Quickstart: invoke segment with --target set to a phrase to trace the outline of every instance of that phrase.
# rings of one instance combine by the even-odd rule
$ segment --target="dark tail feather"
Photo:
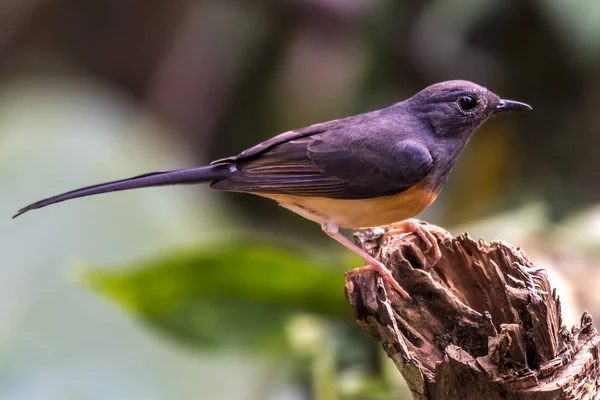
[[[111,192],[140,188],[171,185],[204,183],[227,178],[232,174],[229,165],[212,165],[208,166],[178,170],[150,173],[126,179],[90,186],[65,193],[36,202],[19,210],[17,214],[12,217],[15,218],[28,211],[41,208],[49,205],[76,198]]]

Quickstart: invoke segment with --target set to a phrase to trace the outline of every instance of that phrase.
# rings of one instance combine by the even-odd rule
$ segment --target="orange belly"
[[[326,221],[335,222],[339,227],[354,229],[383,226],[402,221],[416,216],[429,206],[437,198],[438,193],[433,193],[418,184],[399,194],[375,198],[354,200],[334,199],[319,197],[312,197],[256,193],[254,194],[275,200],[282,206],[310,220],[322,224]]]

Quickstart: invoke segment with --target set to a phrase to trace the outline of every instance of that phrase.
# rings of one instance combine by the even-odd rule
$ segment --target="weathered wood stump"
[[[347,277],[346,294],[354,309],[357,322],[380,342],[407,382],[415,399],[441,400],[560,399],[600,399],[600,336],[592,324],[592,317],[586,312],[582,314],[580,326],[569,329],[562,325],[560,299],[551,287],[544,270],[533,265],[521,250],[502,242],[473,241],[467,234],[440,242],[442,257],[434,266],[430,252],[425,251],[422,241],[415,235],[382,239],[382,229],[374,229],[356,233],[355,240],[364,248],[380,260],[391,270],[394,277],[412,296],[412,300],[405,300],[392,290],[378,274],[369,272]]]

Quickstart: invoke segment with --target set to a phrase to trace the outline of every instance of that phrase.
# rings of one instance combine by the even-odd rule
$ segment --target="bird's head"
[[[406,101],[412,115],[416,115],[421,120],[430,127],[429,131],[438,137],[453,138],[468,140],[478,127],[491,117],[500,113],[518,111],[525,111],[533,109],[528,105],[517,101],[505,100],[483,87],[468,81],[454,80],[434,84],[424,89]]]

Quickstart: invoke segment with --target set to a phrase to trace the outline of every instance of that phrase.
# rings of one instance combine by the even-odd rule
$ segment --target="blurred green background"
[[[562,299],[567,323],[574,323],[584,309],[600,316],[600,294],[592,290],[600,281],[597,265],[600,239],[600,86],[600,2],[594,0],[475,0],[453,1],[331,0],[171,0],[25,0],[0,2],[0,214],[4,220],[0,225],[0,400],[59,399],[409,399],[402,380],[376,343],[356,326],[343,294],[343,272],[362,263],[310,223],[269,201],[247,195],[211,192],[207,187],[158,188],[96,197],[62,204],[9,221],[18,208],[46,196],[82,186],[151,171],[199,165],[229,155],[285,130],[383,107],[404,99],[433,82],[449,79],[470,79],[505,97],[533,104],[534,113],[498,118],[486,124],[473,139],[438,200],[421,217],[459,233],[468,229],[472,236],[506,240],[523,248],[535,262],[546,265]]]

